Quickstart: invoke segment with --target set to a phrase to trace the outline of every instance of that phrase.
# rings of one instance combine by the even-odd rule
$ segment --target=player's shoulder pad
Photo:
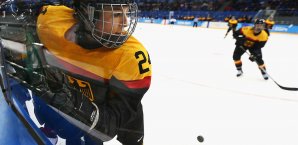
[[[231,20],[233,19],[229,20],[229,23],[232,24],[237,24],[239,22],[236,20]]]
[[[62,11],[70,12],[74,12],[74,10],[70,8],[63,5],[44,5],[46,6],[42,6],[42,8],[40,14],[44,15],[50,13],[51,15],[57,13],[59,10],[59,12]]]
[[[267,41],[269,37],[268,33],[264,30],[262,30],[262,31],[259,35],[259,41]]]
[[[251,29],[253,28],[250,26],[244,26],[246,27],[242,27],[238,30],[243,34],[244,34]]]
[[[253,28],[254,27],[248,26],[246,27],[241,28],[242,33],[246,36],[244,37],[246,37],[254,41],[260,41],[258,42],[263,41],[267,41],[268,39],[268,34],[264,31],[266,30],[262,30],[260,34],[258,35],[254,35]]]
[[[144,79],[146,77],[151,76],[151,62],[150,57],[147,51],[144,47],[138,40],[131,36],[127,41],[128,42],[124,43],[121,49],[124,49],[123,54],[113,75],[118,79],[121,80],[129,81],[138,80]]]
[[[275,23],[275,22],[267,19],[265,22],[267,25],[274,25]]]
[[[254,27],[250,26],[247,26],[240,28],[244,31],[248,31],[252,29]]]

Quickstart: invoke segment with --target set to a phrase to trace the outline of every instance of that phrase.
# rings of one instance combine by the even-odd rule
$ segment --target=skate
[[[270,79],[269,78],[268,75],[265,71],[261,70],[262,77],[266,80]]]
[[[242,70],[237,70],[237,72],[236,76],[238,77],[242,76],[243,72]]]
[[[266,74],[262,74],[263,78],[266,80],[268,80],[268,75]]]

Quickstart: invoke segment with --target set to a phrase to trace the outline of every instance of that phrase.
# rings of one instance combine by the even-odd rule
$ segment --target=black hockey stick
[[[266,73],[271,80],[282,89],[290,91],[298,91],[298,88],[290,87],[285,87],[276,82],[268,73],[264,68],[258,67],[265,73]],[[240,46],[241,49],[245,51],[246,55],[247,53],[249,57],[253,58],[251,54],[244,49],[243,46]]]
[[[228,33],[229,32],[227,32],[224,37],[224,39],[227,37]]]

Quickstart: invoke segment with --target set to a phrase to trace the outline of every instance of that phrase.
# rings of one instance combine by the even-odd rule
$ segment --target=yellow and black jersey
[[[275,22],[268,19],[266,19],[265,24],[266,24],[266,28],[271,29],[272,29],[274,24],[275,24]]]
[[[246,18],[244,17],[240,17],[239,19],[238,17],[238,22],[240,22],[241,23],[246,21]]]
[[[247,48],[254,49],[258,49],[264,47],[266,42],[267,42],[268,38],[268,34],[263,30],[258,34],[254,34],[254,32],[253,27],[249,26],[245,27],[243,27],[238,30],[234,33],[234,37],[235,37],[237,41],[236,40],[236,45],[241,45]],[[241,39],[237,39],[239,35],[243,35],[243,38]]]
[[[119,48],[111,50],[107,49],[85,49],[76,44],[65,39],[65,34],[71,27],[77,23],[73,16],[74,11],[71,9],[64,6],[48,6],[42,9],[47,12],[38,17],[37,27],[38,35],[41,41],[50,53],[66,66],[61,69],[66,69],[67,71],[99,81],[108,80],[114,77],[123,82],[129,87],[140,87],[141,84],[136,86],[130,85],[134,82],[139,82],[147,79],[151,77],[151,66],[149,56],[145,48],[141,45],[139,41],[133,37],[131,37]],[[148,86],[142,86],[145,87],[149,87],[149,83]]]
[[[64,76],[68,86],[78,89],[92,101],[98,104],[105,104],[107,99],[114,103],[107,105],[113,113],[109,120],[106,121],[114,126],[123,128],[132,129],[128,126],[125,126],[128,122],[133,120],[139,116],[140,102],[143,96],[149,88],[151,80],[151,64],[148,52],[138,40],[131,36],[122,46],[116,49],[107,49],[103,48],[95,49],[85,49],[73,42],[68,41],[65,37],[65,34],[78,22],[73,18],[74,10],[64,6],[45,6],[38,17],[37,24],[37,30],[40,41],[44,44],[47,53],[45,53],[47,61],[50,65],[60,69]],[[142,127],[137,131],[142,132]],[[137,120],[142,121],[142,119],[138,119]]]
[[[230,22],[228,21],[232,18],[229,16],[227,17],[225,17],[224,20],[226,22]]]
[[[266,18],[265,25],[265,30],[270,37],[270,30],[274,27],[272,26],[276,23],[274,21],[267,19]]]
[[[214,19],[212,17],[208,16],[206,19],[206,21],[212,21]]]
[[[228,26],[231,27],[237,27],[238,21],[236,20],[230,19],[228,22]]]
[[[198,20],[201,21],[205,21],[206,19],[206,17],[199,17]]]
[[[265,21],[266,25],[271,26],[272,26],[276,23],[275,22],[268,19]]]

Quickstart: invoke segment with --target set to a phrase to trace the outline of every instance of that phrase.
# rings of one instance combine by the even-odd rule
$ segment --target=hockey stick
[[[229,32],[227,32],[224,37],[224,39],[227,37],[228,33]]]
[[[274,80],[264,68],[262,68],[258,67],[265,73],[266,73],[271,80],[282,89],[290,91],[298,91],[298,88],[290,87],[286,87],[281,85]],[[247,53],[249,57],[253,56],[248,52],[246,52],[248,51],[244,49],[243,46],[240,46],[241,49],[245,51],[246,55]]]

